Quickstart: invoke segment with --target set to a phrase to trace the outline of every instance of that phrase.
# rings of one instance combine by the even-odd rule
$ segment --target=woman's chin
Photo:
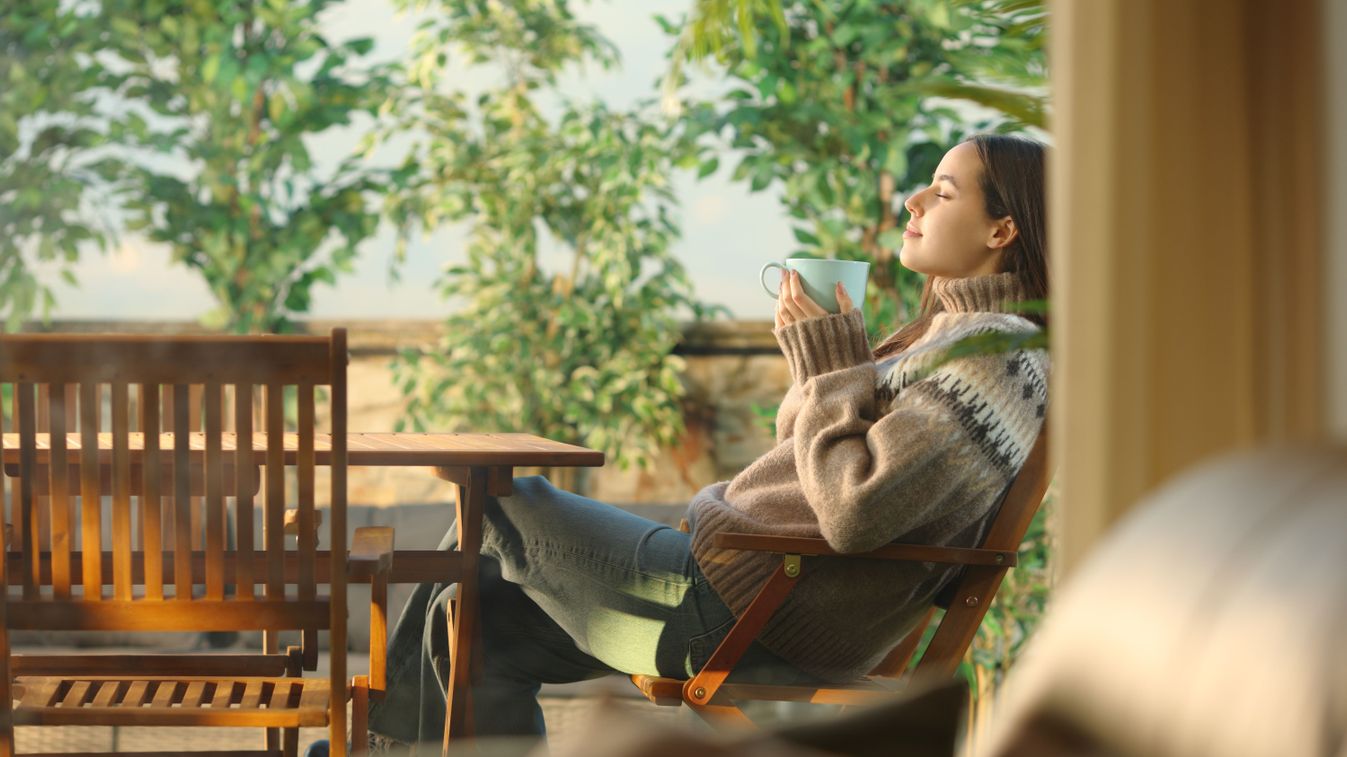
[[[920,274],[928,274],[927,267],[923,265],[914,253],[909,246],[910,241],[898,250],[898,260],[903,267]]]

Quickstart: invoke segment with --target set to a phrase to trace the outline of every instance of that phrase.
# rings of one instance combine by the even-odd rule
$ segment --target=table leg
[[[451,739],[471,735],[470,687],[476,673],[474,662],[478,601],[478,560],[481,544],[483,510],[487,494],[488,468],[474,467],[469,470],[468,481],[457,485],[458,513],[457,523],[459,546],[462,555],[463,567],[455,610],[450,617],[452,638],[450,675],[446,693],[446,720],[443,747],[443,753],[447,755]]]

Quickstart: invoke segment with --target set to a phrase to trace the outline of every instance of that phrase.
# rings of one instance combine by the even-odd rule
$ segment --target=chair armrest
[[[349,555],[348,576],[350,580],[361,582],[368,581],[379,573],[388,574],[392,569],[394,550],[394,529],[390,527],[362,527],[355,529]]]
[[[371,586],[369,647],[369,676],[360,682],[360,687],[366,690],[368,696],[381,696],[386,687],[388,611],[387,592],[394,554],[394,529],[390,527],[362,527],[355,530],[348,560],[348,574],[354,582],[368,580]]]
[[[715,548],[790,554],[852,558],[944,563],[963,565],[981,565],[999,567],[1010,567],[1018,564],[1017,552],[988,549],[899,544],[889,544],[872,551],[861,553],[840,553],[830,547],[826,540],[818,538],[792,537],[726,532],[713,534],[712,543]]]

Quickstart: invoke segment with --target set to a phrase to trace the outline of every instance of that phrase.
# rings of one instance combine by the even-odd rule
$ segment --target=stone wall
[[[646,470],[618,468],[615,464],[585,472],[583,483],[585,495],[619,504],[685,504],[697,490],[711,482],[727,479],[769,448],[773,437],[753,411],[754,405],[774,407],[789,385],[789,374],[767,321],[702,323],[688,328],[676,352],[686,360],[685,433]],[[403,399],[393,383],[389,365],[397,350],[408,347],[428,347],[435,343],[439,326],[434,322],[354,322],[347,324],[352,359],[349,370],[349,428],[354,431],[391,430],[403,410]],[[417,470],[353,469],[349,479],[349,500],[352,505],[387,506],[442,502],[451,497],[448,486]],[[312,323],[309,329],[320,334],[334,324]]]

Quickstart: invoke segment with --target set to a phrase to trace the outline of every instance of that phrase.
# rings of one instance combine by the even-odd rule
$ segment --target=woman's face
[[[906,227],[899,260],[905,267],[920,273],[942,277],[957,278],[998,273],[1005,247],[1013,241],[1017,233],[1011,218],[994,219],[987,216],[981,186],[982,165],[975,144],[966,141],[948,151],[937,168],[931,185],[912,195],[903,204],[912,215]]]

